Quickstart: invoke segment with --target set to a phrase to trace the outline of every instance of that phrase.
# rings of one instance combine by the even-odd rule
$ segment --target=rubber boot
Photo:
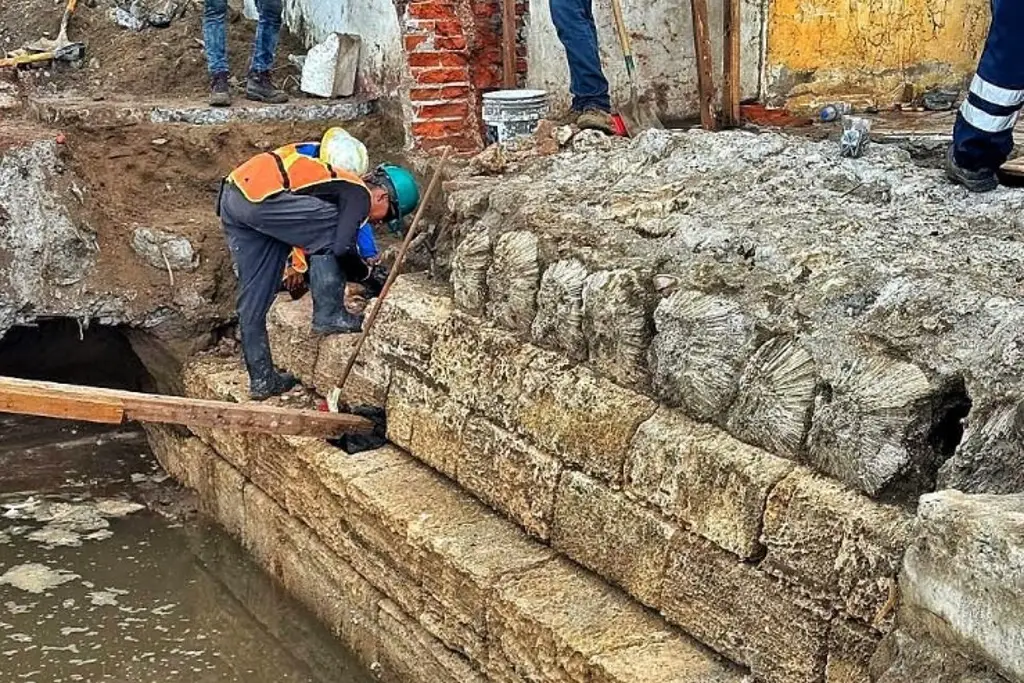
[[[946,162],[946,175],[952,182],[962,185],[972,192],[979,193],[989,192],[996,189],[999,183],[995,172],[991,170],[984,170],[973,171],[959,166],[955,158],[953,144],[947,149]]]
[[[336,257],[332,254],[314,255],[308,258],[310,287],[313,299],[313,312],[312,329],[315,334],[353,333],[362,330],[363,315],[354,315],[347,311],[344,305],[346,278]]]
[[[298,382],[295,376],[290,373],[277,371],[273,364],[268,335],[265,328],[252,330],[242,329],[242,350],[249,376],[250,386],[250,397],[254,400],[262,400],[285,393],[295,387]]]

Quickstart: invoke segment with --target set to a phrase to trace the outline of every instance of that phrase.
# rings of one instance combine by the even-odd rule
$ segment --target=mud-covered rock
[[[132,233],[132,247],[139,256],[149,265],[154,268],[176,271],[192,271],[198,266],[198,257],[189,239],[162,230],[146,227],[138,227]]]

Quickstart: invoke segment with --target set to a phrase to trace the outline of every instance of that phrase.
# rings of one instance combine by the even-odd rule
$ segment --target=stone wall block
[[[396,372],[388,397],[387,408],[388,421],[387,432],[390,441],[405,449],[430,466],[450,477],[455,478],[459,464],[467,455],[463,441],[463,433],[469,413],[469,409],[451,400],[441,387],[430,385],[425,381],[411,374]]]
[[[582,294],[584,335],[587,341],[589,359],[596,369],[624,386],[645,389],[650,382],[646,359],[653,333],[652,314],[655,304],[655,296],[650,277],[633,270],[621,269],[594,273],[587,278]]]
[[[655,392],[667,405],[685,408],[693,417],[710,422],[720,422],[736,396],[742,371],[763,341],[754,319],[748,315],[733,301],[688,290],[681,290],[660,301],[654,314],[655,332],[650,352],[650,364]]]
[[[468,660],[447,648],[411,617],[395,602],[385,599],[380,602],[378,616],[380,637],[392,645],[381,653],[381,668],[389,673],[382,678],[383,683],[486,683],[486,679],[479,674]]]
[[[644,507],[587,475],[567,470],[560,479],[555,507],[554,526],[551,540],[553,547],[618,585],[647,605],[657,606],[661,593],[663,573],[670,542],[676,530]]]
[[[828,658],[826,668],[825,683],[872,683],[869,670],[870,661],[880,643],[881,636],[878,632],[857,623],[839,618],[833,622],[829,636]]]
[[[531,534],[545,540],[549,538],[553,514],[555,490],[563,466],[556,458],[539,450],[520,438],[480,417],[471,417],[466,424],[456,479],[466,489],[493,507],[505,513]]]
[[[518,332],[528,332],[536,314],[540,269],[537,238],[533,233],[524,231],[511,231],[500,236],[495,243],[492,261],[487,274],[487,287],[489,298],[487,305],[487,316],[502,327]]]
[[[321,337],[312,333],[312,296],[306,296],[294,302],[287,294],[278,295],[267,316],[267,327],[274,363],[279,368],[283,368],[293,373],[303,382],[312,383],[318,355]]]
[[[376,341],[372,335],[364,345],[342,390],[341,401],[351,404],[383,406],[386,400],[392,374],[392,367],[379,351]],[[342,372],[356,345],[358,334],[340,334],[326,336],[321,341],[319,353],[313,377],[313,383],[317,391],[322,395],[327,395],[338,383]]]
[[[428,279],[427,273],[416,273],[401,276],[396,279],[387,299],[383,303],[370,336],[373,342],[375,352],[390,366],[399,365],[424,373],[428,369],[431,351],[437,331],[451,315],[453,303],[445,286]]]
[[[781,457],[799,460],[804,450],[805,440],[810,424],[815,392],[818,380],[814,362],[810,354],[791,339],[777,337],[765,343],[755,352],[739,377],[736,398],[728,412],[727,429],[741,440],[761,447]]]
[[[797,591],[698,536],[682,532],[677,535],[670,553],[662,600],[662,611],[669,620],[716,651],[750,668],[755,678],[771,683],[820,683],[824,676],[830,613],[819,604],[806,599]]]
[[[794,468],[793,464],[738,441],[718,428],[693,421],[678,411],[662,408],[641,426],[632,440],[625,464],[625,490],[629,496],[659,508],[664,514],[733,553],[747,559],[760,555],[763,550],[760,540],[762,518],[770,491]]]
[[[532,326],[532,338],[537,344],[564,352],[571,360],[579,362],[587,359],[587,342],[583,329],[583,292],[588,273],[585,265],[576,259],[553,262],[543,273],[537,298],[537,313]]]

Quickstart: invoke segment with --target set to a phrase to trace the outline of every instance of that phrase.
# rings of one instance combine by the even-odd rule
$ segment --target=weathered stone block
[[[733,301],[687,290],[680,290],[659,302],[654,315],[656,333],[650,348],[650,364],[655,392],[667,405],[684,407],[688,413],[704,421],[715,422],[722,420],[735,397],[742,370],[763,340],[755,321]]]
[[[396,371],[388,396],[387,409],[388,422],[387,431],[389,440],[412,453],[415,457],[448,476],[455,478],[458,465],[468,455],[463,444],[463,434],[470,409],[450,399],[441,387],[430,385],[414,375]]]
[[[620,586],[647,605],[657,606],[661,593],[663,574],[670,541],[676,530],[636,502],[581,473],[566,470],[560,479],[556,498],[552,545],[573,559]]]
[[[639,425],[653,414],[656,405],[647,397],[619,386],[582,367],[564,368],[556,357],[548,359],[548,354],[538,354],[523,378],[514,415],[517,428],[541,448],[554,453],[561,459],[609,482],[620,482],[629,443]]]
[[[793,464],[738,441],[716,427],[695,422],[676,410],[662,409],[641,425],[631,443],[625,466],[625,482],[627,495],[660,508],[671,519],[678,520],[694,531],[743,558],[753,558],[763,551],[759,538],[765,505],[772,488],[792,470]]]
[[[771,494],[765,513],[763,539],[768,551],[762,565],[765,570],[803,586],[813,593],[837,602],[843,611],[867,624],[884,629],[891,627],[896,579],[903,553],[909,541],[911,516],[899,507],[877,503],[827,478],[800,467],[780,483]]]
[[[587,359],[587,342],[583,330],[583,290],[588,274],[586,267],[577,259],[554,262],[543,272],[537,297],[537,313],[531,329],[533,339],[536,343],[562,351],[573,361],[582,361]]]
[[[1012,680],[1024,680],[1024,495],[965,495],[955,490],[923,495],[919,507],[913,542],[905,557],[900,585],[905,606],[937,616],[932,629],[941,640],[955,644],[966,652],[994,667]]]
[[[549,538],[554,506],[555,490],[562,467],[557,459],[535,448],[523,440],[480,417],[473,417],[467,422],[461,447],[456,478],[461,485],[490,505],[508,515],[530,533],[544,540]]]
[[[537,238],[533,233],[522,231],[511,231],[500,236],[495,243],[491,264],[487,274],[487,288],[489,297],[486,308],[488,317],[503,327],[518,332],[529,332],[536,312],[536,298],[539,286],[540,269]]]
[[[954,489],[967,493],[1007,494],[1024,491],[1024,401],[1015,399],[992,406],[982,406],[975,403],[971,408],[962,440],[954,455],[943,463],[938,473],[937,490]]]
[[[825,679],[826,683],[871,683],[869,664],[881,640],[881,634],[854,622],[839,618],[833,622],[829,637],[829,645]]]
[[[468,313],[479,316],[484,314],[487,297],[487,274],[491,264],[491,241],[487,230],[471,230],[457,246],[452,257],[451,270],[451,281],[456,305]]]
[[[672,634],[671,627],[623,594],[565,560],[556,559],[503,581],[491,604],[488,614],[491,652],[488,673],[497,680],[523,680],[586,683],[590,678],[589,663],[595,656],[629,647],[663,641]]]
[[[391,368],[378,352],[375,341],[371,337],[367,340],[357,359],[342,391],[341,401],[355,405],[364,404],[381,406],[385,404],[392,373]],[[345,366],[355,348],[358,334],[341,334],[327,336],[322,340],[313,377],[314,386],[321,395],[327,395],[338,383]]]
[[[211,494],[210,481],[213,459],[219,457],[208,445],[184,428],[171,425],[150,423],[142,425],[151,449],[164,470],[182,484],[196,491],[200,496],[205,497]]]
[[[288,295],[279,295],[267,316],[267,328],[270,340],[274,363],[279,368],[283,368],[291,372],[304,382],[312,382],[319,352],[319,343],[322,338],[312,333],[312,296],[307,296],[293,302]]]
[[[990,669],[973,661],[956,648],[919,634],[911,634],[898,629],[886,636],[870,663],[870,680],[874,683],[902,683],[924,681],[931,683],[1007,683],[1007,680]]]
[[[527,539],[516,526],[496,516],[489,515],[476,522],[464,525],[427,539],[422,564],[424,599],[420,623],[448,647],[476,662],[486,662],[488,636],[486,620],[487,604],[496,585],[502,578],[527,570],[551,558],[555,553],[548,548]]]
[[[400,364],[421,372],[427,372],[436,332],[450,316],[453,309],[453,302],[445,286],[429,280],[427,272],[398,276],[381,308],[370,336],[374,344],[374,352],[390,365]]]
[[[477,319],[456,312],[444,325],[439,332],[431,355],[430,376],[448,389],[452,398],[507,428],[513,427],[511,423],[522,387],[522,378],[529,364],[529,347],[523,347],[512,333],[484,325]]]
[[[819,362],[824,379],[832,389],[817,396],[808,442],[808,457],[814,466],[870,496],[876,496],[890,489],[913,495],[931,486],[939,457],[929,436],[935,418],[934,409],[938,402],[937,391],[922,370],[914,365],[883,356],[850,352],[846,362]],[[827,353],[836,354],[836,349],[829,349]]]
[[[811,355],[793,340],[777,337],[765,343],[755,352],[739,377],[736,398],[729,410],[726,426],[730,432],[742,440],[761,447],[782,457],[798,459],[804,451],[805,439],[810,426],[814,397],[818,382],[815,365]]]
[[[390,645],[381,651],[381,667],[385,673],[381,680],[385,683],[486,683],[485,679],[476,671],[468,660],[447,648],[402,610],[400,606],[389,600],[381,600],[378,616],[380,639]]]
[[[598,271],[587,278],[582,294],[584,335],[587,341],[589,359],[598,371],[629,387],[644,388],[649,384],[646,357],[653,333],[651,314],[654,310],[655,296],[649,277],[631,270]]]
[[[696,535],[681,532],[676,535],[669,557],[661,605],[668,620],[722,654],[749,667],[756,678],[772,683],[820,683],[825,673],[829,613],[819,605],[802,597],[799,592]]]
[[[687,638],[681,637],[672,637],[663,641],[638,645],[598,655],[592,660],[593,670],[591,681],[598,683],[740,683],[747,679],[732,665],[723,661],[713,653]]]

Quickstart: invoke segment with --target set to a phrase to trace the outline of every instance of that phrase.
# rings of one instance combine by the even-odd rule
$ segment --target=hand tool
[[[616,29],[623,55],[630,84],[630,101],[624,110],[619,112],[630,136],[634,136],[644,129],[656,128],[660,129],[664,128],[652,103],[640,101],[636,79],[636,66],[631,44],[631,40],[625,22],[621,4],[621,0],[612,0],[612,6],[615,19]]]

